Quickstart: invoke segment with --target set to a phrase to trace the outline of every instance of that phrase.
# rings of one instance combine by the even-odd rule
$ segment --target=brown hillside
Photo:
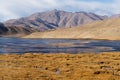
[[[115,40],[120,39],[120,18],[113,18],[111,19],[104,20],[102,21],[98,21],[91,23],[78,27],[71,28],[67,29],[61,29],[53,31],[47,32],[37,32],[27,36],[24,38],[73,38],[77,39],[82,38],[87,38],[102,39],[106,39]]]

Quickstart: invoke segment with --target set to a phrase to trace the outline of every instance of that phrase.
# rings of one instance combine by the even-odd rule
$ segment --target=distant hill
[[[75,38],[73,39],[86,38],[99,39],[103,39],[116,40],[120,40],[120,18],[109,18],[111,19],[101,20],[103,21],[98,21],[91,23],[85,24],[85,25],[72,28],[66,29],[59,29],[54,31],[44,32],[43,33],[37,32],[27,36],[24,38]]]

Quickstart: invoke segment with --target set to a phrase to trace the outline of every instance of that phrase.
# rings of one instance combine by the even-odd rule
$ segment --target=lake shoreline
[[[39,38],[35,37],[37,38],[31,37],[25,37],[28,35],[24,36],[19,37],[21,36],[15,36],[9,35],[11,36],[0,36],[0,38],[13,38],[26,39],[59,39],[57,40],[61,39],[65,39],[69,40],[67,39],[72,40],[92,40],[105,41],[119,41],[120,39],[108,39],[102,38],[104,39],[100,38],[53,38],[55,37],[51,38],[46,38],[48,37],[44,38],[41,38],[37,37]]]

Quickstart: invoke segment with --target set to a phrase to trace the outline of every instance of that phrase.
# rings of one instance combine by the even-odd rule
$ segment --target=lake
[[[21,53],[19,54],[26,53],[75,53],[92,52],[98,53],[102,52],[105,52],[120,51],[120,41],[115,41],[99,40],[82,40],[66,39],[29,39],[13,38],[2,38],[1,36],[0,41],[0,52],[1,54],[8,53]]]

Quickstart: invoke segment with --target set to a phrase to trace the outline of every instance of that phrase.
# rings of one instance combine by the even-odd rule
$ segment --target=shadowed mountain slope
[[[0,34],[5,34],[8,30],[1,22],[0,25]]]
[[[10,26],[4,26],[4,24],[2,23],[0,23],[0,35],[3,36],[18,36],[19,35],[20,36],[32,33],[33,32],[38,31],[36,29],[24,27],[20,26],[22,27]]]

